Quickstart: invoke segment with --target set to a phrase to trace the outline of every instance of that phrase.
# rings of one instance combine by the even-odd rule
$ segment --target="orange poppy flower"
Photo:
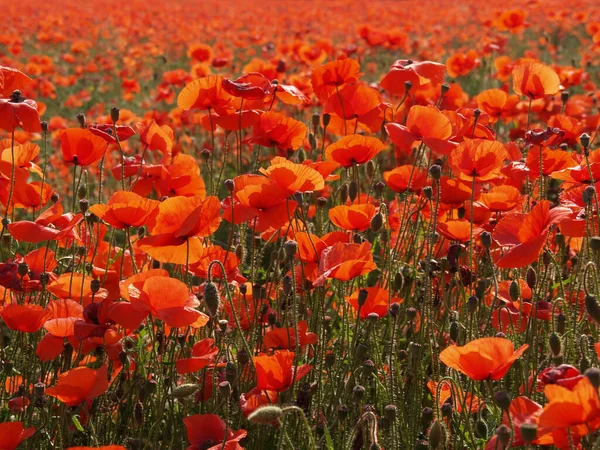
[[[19,127],[28,132],[41,132],[41,124],[39,116],[38,107],[35,101],[28,99],[24,99],[19,90],[12,93],[8,99],[0,98],[0,129],[10,132],[14,132]]]
[[[147,124],[138,123],[136,126],[140,135],[140,140],[148,150],[157,150],[166,155],[171,155],[174,144],[174,133],[172,128],[167,125],[160,126],[153,120]]]
[[[450,205],[460,205],[471,198],[471,194],[472,192],[470,183],[464,180],[457,178],[451,179],[447,176],[443,176],[439,179],[441,191],[440,201],[445,204]]]
[[[107,148],[107,142],[87,129],[77,128],[70,128],[61,132],[60,136],[62,153],[66,165],[88,166],[100,160],[105,155]]]
[[[213,109],[219,113],[224,112],[227,107],[229,107],[233,99],[231,95],[223,89],[223,77],[219,75],[212,75],[193,81],[185,86],[178,96],[177,101],[178,106],[184,110],[203,109]]]
[[[431,85],[437,87],[443,82],[446,69],[446,65],[435,62],[427,61],[418,62],[411,60],[397,60],[392,66],[389,71],[380,82],[381,87],[393,95],[402,96],[405,94],[405,82],[409,80],[412,84],[411,90],[416,90],[424,86]]]
[[[373,260],[373,256],[371,252],[371,245],[368,241],[361,244],[345,243],[337,242],[323,250],[321,254],[318,271],[318,276],[312,284],[316,287],[323,285],[326,279],[335,279],[345,281],[370,272],[376,269],[377,267]]]
[[[396,298],[391,298],[388,290],[378,287],[368,287],[366,288],[357,290],[351,295],[345,297],[345,300],[352,306],[355,311],[360,311],[360,319],[366,319],[372,313],[377,314],[379,318],[386,316],[391,303],[402,303],[402,299]],[[367,297],[365,303],[359,308],[358,299],[363,290],[367,292]]]
[[[537,99],[542,98],[547,95],[553,95],[559,92],[561,88],[560,79],[557,73],[551,68],[541,63],[533,61],[527,61],[515,66],[512,72],[513,80],[513,89],[517,95],[527,96],[531,99]]]
[[[233,431],[219,416],[212,414],[197,414],[199,415],[188,416],[183,419],[190,445],[186,450],[218,450],[222,449],[231,450],[243,450],[243,447],[238,443],[247,436],[247,430],[241,430]]]
[[[476,381],[489,380],[487,379],[496,380],[503,378],[514,362],[526,351],[529,346],[525,344],[515,351],[513,342],[504,338],[497,338],[482,338],[474,340],[461,347],[454,345],[449,346],[441,352],[439,356],[441,362],[447,366],[464,374]]]
[[[360,71],[360,64],[356,60],[349,58],[345,58],[332,61],[321,66],[316,67],[312,70],[311,81],[314,92],[322,104],[344,84],[356,82],[363,75]]]
[[[508,427],[512,427],[514,431],[513,444],[516,447],[525,446],[526,444],[521,433],[521,426],[527,423],[534,424],[538,424],[540,413],[542,412],[542,406],[530,399],[524,396],[520,396],[513,399],[510,404],[508,411],[511,421],[504,413],[502,417],[502,423]],[[491,450],[498,449],[500,446],[497,440],[497,435],[494,435],[485,446],[485,450]],[[537,438],[530,443],[537,444],[542,444],[542,440],[546,444],[553,444],[546,439],[542,438],[542,434],[544,434],[546,430],[540,429],[538,425],[538,429]]]
[[[571,152],[560,150],[553,150],[546,147],[542,147],[540,156],[540,149],[536,148],[531,148],[527,154],[526,165],[529,170],[530,177],[537,179],[540,175],[540,158],[541,156],[542,167],[544,176],[548,176],[555,172],[559,172],[565,169],[573,168],[577,166],[577,163],[574,159]]]
[[[520,200],[520,194],[519,190],[509,185],[504,185],[502,186],[497,186],[488,191],[488,192],[481,195],[480,201],[491,210],[495,212],[505,212],[514,209],[518,204]]]
[[[38,331],[44,324],[48,316],[47,311],[39,305],[31,304],[20,305],[15,303],[13,303],[4,307],[1,313],[1,316],[6,325],[10,329],[30,333]]]
[[[192,353],[191,358],[178,359],[176,362],[177,373],[184,374],[199,371],[210,364],[214,363],[219,352],[219,348],[214,345],[214,340],[210,338],[206,338],[195,343],[192,349]]]
[[[158,201],[144,198],[132,192],[124,191],[118,191],[113,194],[109,200],[108,204],[98,204],[90,206],[89,211],[113,227],[121,229],[129,227],[138,227],[144,225],[148,219],[155,211],[159,205]]]
[[[279,350],[270,355],[261,355],[253,357],[254,364],[256,369],[257,382],[256,387],[261,390],[267,390],[279,392],[285,391],[291,386],[294,379],[294,371],[295,373],[295,382],[299,382],[314,366],[305,364],[298,367],[293,366],[294,362],[295,353],[287,350]]]
[[[453,241],[466,242],[470,241],[472,237],[471,234],[471,224],[469,220],[447,220],[449,221],[438,222],[437,231],[445,237]],[[473,237],[478,236],[484,230],[478,227],[473,227]]]
[[[31,78],[20,71],[16,69],[8,67],[0,66],[0,97],[8,97],[16,90],[23,90],[32,81]]]
[[[365,163],[372,159],[383,150],[385,146],[379,139],[371,137],[363,136],[357,134],[353,134],[341,138],[327,147],[325,153],[327,160],[334,161],[347,168],[355,164],[360,165]]]
[[[479,109],[488,115],[489,115],[492,123],[497,122],[500,118],[509,114],[516,106],[519,100],[517,96],[509,96],[506,92],[499,89],[489,89],[480,93],[477,97],[477,101]]]
[[[91,303],[93,298],[96,302],[107,298],[108,293],[106,289],[100,288],[97,292],[93,293],[91,288],[92,278],[79,273],[63,273],[55,280],[48,284],[47,289],[51,294],[61,299],[73,299],[85,305]]]
[[[492,180],[500,174],[504,160],[510,158],[503,144],[497,141],[492,141],[481,139],[466,139],[451,152],[449,163],[456,175],[465,180],[474,180],[479,182]]]
[[[145,280],[140,290],[139,283],[130,284],[129,289],[129,295],[133,307],[140,312],[148,312],[171,327],[187,327],[200,328],[208,323],[209,317],[195,309],[200,304],[194,293],[190,293],[186,284],[176,279],[164,276],[155,276]]]
[[[233,221],[238,224],[250,221],[252,227],[258,232],[263,232],[270,228],[280,228],[285,225],[293,214],[297,205],[296,201],[287,200],[290,194],[288,190],[283,188],[274,181],[261,175],[249,174],[234,177],[233,207],[229,196],[222,202],[223,210],[223,219],[229,222]]]
[[[261,168],[259,171],[279,185],[283,189],[287,190],[291,194],[298,192],[302,193],[320,191],[325,188],[323,176],[316,170],[307,165],[301,164],[296,164],[282,157],[275,157],[271,159],[271,164],[267,169]]]
[[[226,92],[235,97],[240,97],[246,100],[261,100],[272,93],[274,91],[274,87],[269,79],[266,78],[263,74],[256,72],[251,72],[235,80],[228,79],[224,79],[222,83],[223,88]]]
[[[539,417],[538,426],[545,430],[562,430],[569,429],[572,436],[577,438],[588,435],[600,426],[600,400],[597,388],[593,386],[588,377],[582,377],[572,389],[556,384],[548,384],[543,388],[548,401]]]
[[[394,168],[393,170],[384,172],[383,175],[384,179],[387,184],[394,192],[401,193],[408,191],[412,192],[419,192],[423,187],[427,185],[427,179],[428,175],[426,170],[410,165],[405,165]]]
[[[300,121],[290,118],[279,112],[268,111],[260,115],[260,118],[254,126],[253,131],[253,135],[250,142],[268,147],[275,147],[285,152],[289,149],[296,150],[301,147],[306,136],[307,130],[306,126]]]
[[[80,240],[75,228],[83,219],[83,215],[70,213],[62,214],[63,208],[60,203],[57,203],[39,215],[34,222],[24,220],[15,222],[9,224],[8,229],[14,238],[20,241],[36,243],[52,240],[63,241],[68,241],[72,239]]]
[[[86,367],[77,367],[61,374],[56,385],[46,389],[46,394],[57,399],[68,406],[76,406],[82,403],[95,398],[105,393],[109,386],[107,365],[105,364],[96,370]]]
[[[363,231],[371,227],[371,220],[378,210],[372,203],[366,203],[368,204],[342,205],[330,209],[328,213],[331,221],[335,226],[346,230]]]
[[[377,90],[364,84],[358,83],[345,85],[339,92],[340,95],[330,96],[323,109],[324,113],[334,114],[341,118],[346,120],[357,119],[361,123],[361,118],[377,107],[381,102],[381,97]]]
[[[23,423],[21,422],[4,422],[0,424],[0,449],[5,450],[16,450],[22,441],[30,437],[35,433],[36,429],[35,427],[24,428]]]
[[[444,155],[448,155],[457,144],[449,140],[453,134],[452,124],[449,119],[435,108],[416,105],[410,108],[406,122],[406,126],[395,123],[389,123],[384,126],[392,142],[405,154],[411,153],[414,141],[421,141],[432,150]]]
[[[246,283],[246,279],[240,271],[238,258],[234,253],[223,248],[217,245],[211,245],[203,247],[200,259],[189,267],[190,272],[201,278],[208,279],[208,269],[212,262],[216,260],[221,262],[225,267],[225,274],[228,282]],[[223,273],[220,265],[214,264],[211,268],[211,275],[212,279],[223,279]]]
[[[550,209],[551,202],[544,200],[535,205],[529,214],[515,213],[504,216],[495,227],[493,237],[501,247],[511,247],[496,263],[499,268],[515,268],[524,267],[538,259],[548,236],[550,226],[570,217],[571,209],[564,207],[557,207]]]
[[[264,334],[262,343],[265,349],[282,349],[287,350],[296,348],[295,332],[295,328],[273,328]],[[298,329],[299,347],[303,347],[309,345],[316,344],[318,340],[318,336],[314,333],[308,331],[308,326],[306,321],[302,321],[297,324]]]

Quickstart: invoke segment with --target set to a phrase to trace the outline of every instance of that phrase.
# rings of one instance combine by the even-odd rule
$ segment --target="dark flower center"
[[[21,91],[20,90],[16,90],[11,94],[10,99],[10,101],[13,103],[20,103],[24,101],[25,99],[22,95]]]

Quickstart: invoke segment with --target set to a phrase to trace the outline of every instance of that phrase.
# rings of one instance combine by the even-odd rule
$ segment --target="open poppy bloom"
[[[0,424],[0,449],[5,450],[16,450],[20,443],[34,434],[37,428],[33,427],[24,428],[23,423],[21,422],[4,422]]]
[[[61,374],[56,385],[46,389],[46,394],[57,399],[68,406],[76,406],[86,401],[91,400],[105,393],[109,386],[107,367],[106,364],[96,370],[86,367],[77,367]]]
[[[253,357],[256,370],[257,382],[257,388],[263,390],[269,390],[278,392],[282,392],[291,387],[293,381],[297,382],[303,378],[312,369],[312,365],[304,365],[297,367],[293,366],[295,353],[287,350],[279,350],[270,355],[261,355]]]
[[[531,99],[538,99],[548,95],[553,95],[559,92],[561,88],[560,79],[557,73],[551,68],[541,63],[533,61],[527,61],[514,67],[512,72],[513,80],[513,89],[517,95],[527,96]]]
[[[282,349],[287,350],[296,348],[295,328],[273,328],[265,333],[263,339],[263,346],[267,349]],[[317,334],[308,331],[308,327],[307,322],[304,320],[297,324],[298,329],[299,347],[303,347],[307,345],[316,344],[318,340]]]
[[[268,147],[275,147],[282,151],[286,151],[289,149],[296,150],[302,146],[307,132],[307,128],[302,122],[286,116],[279,112],[270,111],[261,114],[253,129],[253,135],[249,142]]]
[[[412,165],[404,165],[394,168],[393,170],[384,172],[383,175],[384,179],[387,184],[394,192],[401,193],[405,192],[408,190],[412,192],[419,192],[427,183],[428,174],[424,169],[416,167]]]
[[[492,180],[500,174],[504,160],[510,158],[503,144],[497,141],[491,141],[483,139],[469,139],[467,138],[453,150],[450,156],[449,163],[455,174],[465,180],[473,180],[481,182]]]
[[[19,127],[28,132],[41,132],[41,124],[37,105],[35,101],[28,99],[24,99],[20,91],[16,90],[11,94],[10,98],[0,98],[0,129],[10,132],[14,131]]]
[[[360,244],[337,242],[323,250],[321,254],[318,271],[318,276],[313,283],[314,287],[323,285],[326,279],[335,279],[345,281],[370,272],[378,267],[373,260],[373,256],[371,252],[371,245],[368,241]]]
[[[30,333],[35,332],[42,328],[48,316],[47,311],[39,305],[29,304],[20,305],[15,303],[12,303],[4,307],[4,308],[0,314],[4,322],[9,329]]]
[[[519,190],[512,186],[508,185],[501,186],[497,186],[488,191],[488,192],[481,195],[480,201],[491,210],[497,212],[505,212],[514,209],[518,204],[520,200],[520,194]]]
[[[219,352],[219,348],[214,345],[214,340],[206,337],[193,345],[191,358],[185,358],[177,360],[176,365],[178,374],[184,374],[199,371],[210,364],[214,363]]]
[[[117,143],[117,136],[120,142],[124,141],[135,135],[135,130],[127,125],[119,125],[115,126],[111,124],[92,124],[87,129],[97,136],[103,138],[108,144]],[[116,128],[116,135],[114,134]]]
[[[166,156],[171,154],[175,139],[173,129],[167,125],[160,126],[153,120],[147,124],[137,123],[136,127],[140,135],[140,140],[148,150],[157,150]]]
[[[203,109],[208,110],[212,109],[218,112],[225,112],[232,102],[233,98],[223,87],[223,77],[219,75],[209,75],[209,76],[195,80],[185,86],[178,96],[177,101],[179,107],[185,110]]]
[[[209,319],[206,314],[200,312],[196,309],[200,304],[194,293],[190,292],[186,284],[176,279],[160,275],[146,279],[140,289],[141,282],[129,285],[129,295],[133,308],[141,312],[148,312],[172,327],[187,327],[200,328],[207,324]]]
[[[389,123],[384,126],[391,140],[403,154],[409,154],[412,150],[415,141],[421,141],[433,151],[443,155],[449,155],[452,150],[457,144],[449,140],[453,134],[453,130],[452,125],[449,119],[435,108],[416,105],[410,108],[407,118],[405,126],[397,123]]]
[[[8,229],[14,238],[20,241],[36,243],[53,240],[59,241],[64,244],[73,240],[80,241],[79,236],[75,228],[83,219],[83,215],[70,213],[63,214],[63,206],[59,203],[57,203],[39,215],[34,222],[25,220],[14,222],[8,225]]]
[[[365,203],[367,204],[342,205],[329,209],[329,218],[334,225],[345,230],[363,231],[367,229],[371,226],[371,220],[378,210],[372,203]]]
[[[277,404],[279,396],[279,393],[274,391],[263,391],[255,387],[248,392],[240,395],[239,404],[241,410],[244,416],[247,417],[253,412],[260,407],[272,404]]]
[[[449,346],[440,353],[439,357],[441,362],[447,366],[464,374],[476,381],[489,380],[487,379],[496,380],[503,378],[515,361],[522,356],[529,346],[525,344],[515,351],[513,342],[504,338],[497,338],[482,338],[471,341],[461,347],[454,345]]]
[[[499,221],[494,230],[493,237],[501,247],[510,247],[496,263],[499,268],[515,268],[524,267],[537,260],[544,246],[549,233],[549,229],[552,225],[570,217],[572,213],[570,209],[565,207],[557,207],[550,209],[551,201],[544,200],[535,205],[529,214],[515,213],[506,215]]]
[[[508,95],[506,92],[499,89],[489,89],[482,92],[477,96],[477,101],[479,109],[489,116],[492,123],[497,122],[500,118],[508,115],[516,106],[519,100],[517,96]]]
[[[319,191],[323,190],[325,186],[323,176],[315,169],[307,165],[294,163],[282,157],[275,157],[271,159],[271,164],[267,169],[261,168],[260,172],[278,184],[281,188],[286,190],[291,194],[298,192],[302,193]]]
[[[98,204],[90,206],[89,211],[113,227],[121,229],[129,227],[138,227],[144,225],[148,219],[155,211],[159,205],[158,201],[144,198],[132,192],[124,191],[118,191],[113,194],[109,200],[108,204]]]
[[[9,97],[16,90],[21,90],[31,83],[31,78],[20,71],[16,69],[8,67],[0,66],[0,97]]]
[[[98,136],[87,129],[77,128],[70,128],[61,132],[60,136],[62,153],[66,165],[88,166],[100,160],[105,154],[108,143],[102,137]]]
[[[345,297],[345,300],[352,306],[355,311],[360,311],[360,319],[366,319],[370,314],[374,313],[377,314],[379,318],[383,317],[387,314],[391,303],[402,303],[402,299],[396,298],[391,298],[388,290],[378,287],[368,287],[366,288],[356,290],[352,295]],[[358,303],[358,299],[361,291],[365,290],[367,294],[366,302],[360,307]]]
[[[438,86],[443,82],[446,70],[446,65],[439,63],[430,61],[397,60],[393,64],[388,72],[380,82],[381,87],[392,94],[398,96],[402,96],[406,93],[405,83],[409,80],[412,84],[412,90],[416,90],[427,85]]]
[[[332,61],[321,66],[316,67],[312,70],[311,81],[315,94],[323,104],[333,94],[342,86],[347,83],[351,83],[355,82],[363,75],[360,71],[360,64],[356,60],[349,58],[344,58]]]
[[[246,430],[242,430],[232,431],[219,416],[212,414],[197,414],[199,415],[188,416],[183,419],[190,445],[186,450],[219,450],[223,448],[227,450],[244,450],[239,441],[248,435]]]
[[[513,442],[513,446],[517,447],[527,445],[521,434],[521,426],[526,423],[537,424],[542,410],[542,406],[525,396],[519,396],[512,400],[508,410],[511,420],[509,420],[505,413],[502,417],[502,423],[507,426],[512,426],[514,431]],[[485,450],[493,450],[501,447],[497,441],[497,435],[494,435],[485,446]],[[540,430],[538,425],[538,437],[528,444],[541,444],[540,436],[545,430]],[[550,444],[552,442],[544,442]]]
[[[246,100],[260,100],[273,93],[274,87],[269,79],[267,79],[262,73],[252,72],[254,73],[249,73],[235,80],[228,79],[224,79],[222,83],[223,88],[226,92],[235,97],[240,97]]]
[[[377,138],[353,134],[341,138],[327,147],[325,151],[326,160],[334,161],[347,168],[355,165],[360,165],[365,163],[372,159],[384,149],[385,145]]]

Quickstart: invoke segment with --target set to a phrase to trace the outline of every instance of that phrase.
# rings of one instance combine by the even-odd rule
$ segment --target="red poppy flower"
[[[72,239],[80,240],[75,228],[83,219],[83,215],[70,213],[62,214],[63,209],[61,203],[57,203],[39,215],[34,222],[24,220],[11,223],[8,228],[13,237],[19,241],[37,243],[51,240],[64,241],[68,241]]]
[[[571,209],[563,207],[550,208],[550,201],[542,201],[535,205],[529,214],[515,213],[504,216],[495,227],[493,236],[500,246],[511,248],[495,263],[501,268],[513,268],[524,267],[538,259],[549,233],[550,226],[570,217]]]
[[[508,411],[511,421],[504,413],[502,419],[502,423],[514,430],[513,443],[515,447],[523,446],[526,444],[521,434],[521,428],[523,424],[537,424],[542,410],[542,406],[525,396],[520,396],[513,399],[510,404]],[[486,445],[484,450],[493,450],[501,447],[497,441],[497,435],[494,435]],[[538,428],[538,438],[534,439],[531,443],[536,444],[540,443],[540,436],[544,431]]]
[[[533,61],[529,61],[516,65],[512,71],[513,81],[513,89],[516,94],[526,96],[532,99],[536,99],[541,98],[547,95],[553,95],[559,92],[561,88],[559,76],[553,69],[541,63]]]
[[[108,204],[98,204],[90,206],[89,211],[113,227],[121,229],[129,227],[138,227],[144,225],[150,216],[152,216],[159,205],[158,201],[144,198],[132,192],[124,191],[118,191],[113,194],[109,200]]]
[[[294,163],[282,157],[275,157],[271,159],[271,165],[266,169],[261,168],[259,171],[269,178],[274,181],[280,186],[291,194],[298,192],[302,193],[320,191],[325,188],[323,176],[316,170],[307,165]]]
[[[39,305],[31,304],[20,305],[15,303],[4,306],[1,315],[3,320],[9,329],[30,333],[38,331],[44,324],[48,316],[47,311]]]
[[[19,90],[12,92],[10,98],[0,99],[0,129],[10,132],[14,131],[19,127],[28,132],[41,132],[41,124],[37,105],[35,101],[23,98]]]
[[[223,77],[219,75],[211,75],[206,77],[193,81],[187,85],[180,93],[177,100],[178,106],[184,110],[203,109],[212,109],[218,112],[224,112],[234,98],[223,89]]]
[[[360,165],[365,163],[372,159],[383,150],[385,146],[379,139],[371,137],[363,136],[356,134],[345,136],[334,143],[330,144],[325,151],[325,155],[328,160],[334,161],[347,168],[355,164]]]
[[[273,328],[265,333],[263,337],[263,345],[265,349],[282,349],[287,350],[296,348],[296,333],[294,328]],[[318,340],[318,336],[314,333],[308,331],[308,326],[306,321],[302,321],[297,324],[298,329],[299,347],[303,347],[309,345],[316,344]]]
[[[469,342],[465,345],[461,347],[453,345],[443,350],[439,355],[440,361],[450,368],[458,371],[477,381],[486,380],[497,380],[503,378],[514,362],[526,351],[529,346],[525,344],[515,351],[512,341],[502,338],[481,338]]]
[[[139,123],[136,126],[140,135],[140,140],[148,150],[157,150],[166,155],[171,155],[174,142],[174,133],[172,128],[167,125],[160,126],[153,120],[146,125]]]
[[[57,399],[68,406],[76,406],[82,403],[95,398],[105,393],[109,386],[107,367],[106,364],[96,370],[86,367],[77,367],[61,374],[56,385],[46,389],[46,394]]]
[[[424,86],[431,85],[435,87],[439,86],[444,80],[446,65],[435,62],[427,61],[418,62],[411,60],[398,60],[394,62],[389,71],[380,82],[380,86],[392,94],[398,96],[402,96],[406,93],[405,84],[409,80],[412,84],[411,90],[416,90]]]
[[[480,93],[477,97],[477,101],[479,109],[489,116],[492,123],[496,122],[502,117],[507,116],[515,107],[519,100],[517,96],[509,96],[506,92],[499,89],[489,89]]]
[[[273,93],[274,88],[269,79],[260,73],[254,72],[243,76],[235,80],[224,79],[222,83],[223,88],[226,92],[235,97],[240,97],[246,100],[259,100]]]
[[[383,175],[384,179],[387,184],[394,192],[401,193],[405,192],[408,190],[412,192],[419,192],[427,183],[428,174],[424,169],[418,168],[412,165],[404,165],[395,168],[394,170],[384,172]]]
[[[481,139],[466,139],[451,152],[449,163],[456,175],[465,180],[470,180],[474,179],[479,182],[492,180],[500,174],[504,160],[510,158],[503,144],[497,141],[492,141]]]
[[[480,201],[491,210],[495,212],[505,212],[514,209],[518,204],[520,200],[520,194],[519,190],[512,186],[508,185],[501,186],[496,186],[486,193],[482,194],[480,198]]]
[[[313,89],[316,95],[324,105],[327,99],[346,83],[351,83],[355,82],[363,75],[360,71],[360,66],[357,60],[347,58],[342,58],[314,68],[311,77],[311,81]]]
[[[342,205],[330,209],[328,214],[331,221],[335,226],[346,230],[363,231],[370,228],[372,219],[378,209],[371,203],[366,204]]]
[[[20,71],[16,69],[8,67],[0,66],[0,97],[9,97],[16,90],[22,90],[32,81],[31,78]]]
[[[358,276],[368,273],[377,268],[373,260],[373,256],[371,252],[371,245],[368,241],[361,244],[349,244],[337,242],[336,243],[322,251],[319,264],[318,272],[318,276],[313,283],[315,287],[323,285],[326,279],[331,278],[346,281]]]
[[[108,143],[102,137],[98,136],[87,129],[77,128],[71,128],[62,131],[60,135],[61,145],[64,160],[67,165],[87,166],[100,160],[105,155]]]
[[[184,374],[199,371],[210,364],[214,363],[219,352],[219,348],[214,345],[214,340],[210,338],[205,338],[194,344],[192,348],[192,353],[191,358],[178,359],[176,362],[177,373]]]
[[[289,149],[296,150],[301,147],[306,136],[307,130],[306,126],[301,122],[292,118],[287,117],[283,114],[278,112],[269,111],[260,115],[260,118],[254,126],[253,131],[253,135],[250,141],[254,143],[268,147],[275,147],[285,152]]]
[[[287,390],[292,385],[292,381],[298,382],[312,369],[312,365],[304,365],[297,367],[293,367],[295,353],[287,350],[279,350],[270,355],[261,355],[253,357],[254,364],[256,369],[257,383],[257,388],[261,390],[268,390],[280,392]]]
[[[21,422],[4,422],[0,424],[0,449],[5,450],[16,450],[22,441],[30,437],[35,433],[36,429],[35,427],[24,428],[23,423]]]
[[[241,430],[233,431],[219,416],[212,414],[197,414],[199,415],[188,416],[183,419],[190,445],[186,450],[220,450],[224,447],[227,450],[244,450],[239,441],[248,435],[246,430]]]
[[[241,411],[246,418],[259,407],[278,403],[279,393],[274,391],[264,391],[255,387],[248,392],[240,395],[239,403]]]
[[[360,319],[366,319],[372,313],[378,314],[379,318],[386,316],[387,315],[390,304],[395,302],[398,303],[402,303],[402,299],[391,297],[388,290],[378,287],[368,287],[366,288],[356,290],[352,295],[345,297],[345,300],[353,307],[355,311],[360,311]],[[367,294],[366,302],[360,307],[358,303],[358,299],[364,289]]]

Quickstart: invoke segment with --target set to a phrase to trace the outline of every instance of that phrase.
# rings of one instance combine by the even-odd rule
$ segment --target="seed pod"
[[[312,126],[315,131],[318,129],[318,128],[320,124],[320,115],[317,113],[313,113],[312,118],[311,116]]]
[[[434,164],[429,169],[429,173],[433,179],[438,180],[441,178],[442,170],[440,165]]]
[[[397,412],[397,407],[392,404],[388,404],[384,409],[384,414],[385,416],[390,422],[394,422],[396,420]]]
[[[433,189],[430,187],[432,186],[425,186],[422,190],[423,193],[426,199],[431,200],[433,196]]]
[[[230,179],[226,179],[224,182],[224,184],[229,193],[233,193],[235,189],[235,184],[234,180]]]
[[[589,147],[591,139],[590,135],[586,133],[584,133],[579,136],[580,143],[584,149],[590,148]]]
[[[489,250],[491,246],[492,242],[492,236],[490,232],[484,231],[480,236],[481,243],[483,247],[487,250]]]
[[[90,288],[91,292],[95,294],[96,293],[100,290],[101,286],[101,283],[99,279],[93,279],[90,283]]]
[[[410,307],[406,310],[407,314],[407,319],[410,321],[414,321],[416,317],[417,313],[417,311],[414,307]]]
[[[532,443],[531,442],[535,440],[537,436],[537,432],[538,426],[534,423],[530,423],[524,422],[520,428],[521,436],[527,446]]]
[[[368,298],[368,290],[366,289],[362,289],[360,290],[359,291],[357,301],[358,306],[361,307],[365,304]]]
[[[455,342],[459,341],[458,340],[459,334],[459,329],[460,331],[459,325],[457,321],[453,320],[450,325],[450,339]]]
[[[496,433],[497,439],[499,445],[499,449],[502,450],[506,449],[510,441],[511,435],[511,431],[509,427],[505,425],[501,425],[496,429]]]
[[[211,318],[215,317],[220,307],[220,295],[217,286],[212,282],[206,282],[204,289],[204,298],[207,309]]]
[[[382,213],[379,211],[372,217],[371,222],[371,230],[376,233],[382,229],[383,225],[383,217]]]
[[[474,314],[477,310],[479,303],[479,299],[475,296],[471,296],[468,298],[467,309],[469,314]]]
[[[596,191],[595,190],[594,186],[589,185],[583,190],[582,195],[582,199],[584,204],[586,204],[591,203],[595,196]]]
[[[275,422],[283,416],[283,410],[277,406],[271,405],[267,406],[260,407],[254,411],[248,416],[248,420],[253,423],[260,424],[271,424]]]
[[[42,398],[45,394],[45,384],[41,382],[39,382],[34,385],[33,393],[35,398]]]
[[[340,202],[342,204],[346,204],[348,200],[348,186],[347,184],[343,184],[340,188],[339,192]]]
[[[226,399],[228,399],[231,395],[232,391],[232,387],[229,381],[224,381],[220,383],[219,383],[218,387],[220,396],[221,396]]]
[[[432,408],[430,407],[424,407],[422,410],[421,419],[421,423],[423,427],[423,428],[427,428],[430,425],[434,418],[434,412]]]
[[[364,387],[360,385],[356,385],[353,389],[353,395],[354,399],[356,402],[360,402],[364,397],[365,392],[365,388]]]
[[[308,136],[310,146],[312,151],[316,150],[317,146],[317,142],[314,134],[311,131]]]
[[[397,317],[400,311],[400,304],[396,302],[395,302],[390,305],[389,312],[392,317],[395,318]]]
[[[80,200],[85,198],[87,195],[87,188],[85,184],[81,184],[78,189],[78,197]]]
[[[283,246],[286,256],[290,259],[292,259],[295,255],[297,251],[298,247],[297,241],[291,240],[286,241]]]

